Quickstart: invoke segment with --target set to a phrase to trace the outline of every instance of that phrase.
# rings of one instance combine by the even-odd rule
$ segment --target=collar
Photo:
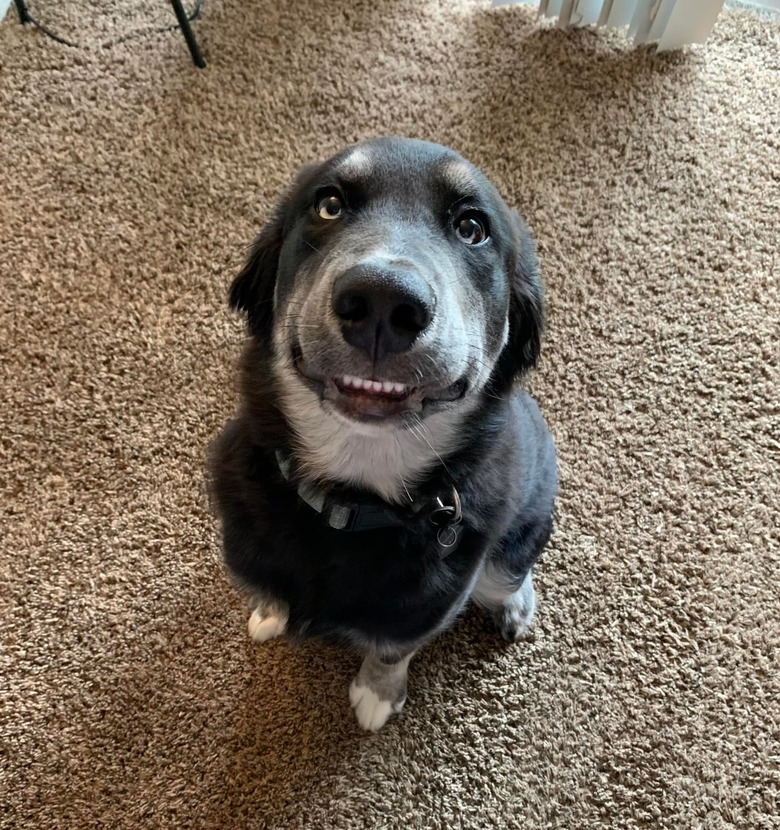
[[[448,492],[422,502],[415,500],[406,512],[385,502],[355,499],[344,501],[335,496],[328,490],[308,481],[294,481],[291,456],[277,449],[276,456],[279,469],[286,481],[296,486],[299,498],[322,517],[323,521],[331,528],[346,532],[359,532],[394,527],[407,527],[411,521],[427,513],[429,521],[435,528],[440,557],[444,558],[456,549],[462,538],[462,513],[460,497],[455,486]]]

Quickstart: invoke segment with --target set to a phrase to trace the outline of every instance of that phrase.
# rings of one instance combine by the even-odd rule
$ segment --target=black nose
[[[346,342],[366,352],[375,363],[388,355],[407,351],[416,339],[431,323],[434,303],[433,292],[425,280],[411,270],[392,266],[380,267],[359,265],[345,271],[335,282],[332,297],[333,309],[340,322],[341,331]]]

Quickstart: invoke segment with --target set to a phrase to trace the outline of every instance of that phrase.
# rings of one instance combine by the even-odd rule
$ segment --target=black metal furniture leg
[[[198,68],[205,68],[207,64],[201,52],[197,41],[190,25],[190,21],[183,7],[181,0],[170,0],[172,5],[179,25],[184,35],[193,61]],[[27,8],[24,0],[14,0],[19,18],[21,24],[32,23],[59,42],[69,46],[75,45],[55,35],[32,19]],[[200,2],[195,9],[199,12]]]
[[[171,0],[172,5],[180,27],[183,33],[192,57],[193,61],[198,68],[206,68],[206,62],[203,57],[183,6],[181,0]],[[17,0],[18,3],[23,0]]]
[[[25,24],[31,22],[31,18],[23,0],[15,0],[15,4],[20,21],[21,24]]]

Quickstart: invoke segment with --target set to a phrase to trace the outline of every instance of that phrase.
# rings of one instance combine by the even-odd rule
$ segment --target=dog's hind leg
[[[366,656],[361,667],[350,688],[350,700],[360,726],[367,730],[375,732],[383,726],[391,715],[400,712],[406,700],[408,666],[414,651],[393,662],[372,652]]]
[[[525,526],[509,533],[487,560],[472,594],[473,602],[491,613],[498,629],[504,638],[511,642],[527,637],[536,609],[536,598],[532,576],[533,566],[550,536],[553,523],[549,522]]]

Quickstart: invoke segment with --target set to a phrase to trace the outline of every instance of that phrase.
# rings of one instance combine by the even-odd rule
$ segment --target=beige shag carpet
[[[210,66],[194,69],[179,32],[156,32],[173,21],[168,3],[29,1],[34,16],[82,48],[63,47],[17,22],[12,8],[0,29],[0,740],[0,825],[4,828],[178,828],[320,830],[499,828],[778,828],[780,779],[780,431],[778,359],[780,336],[780,28],[743,12],[723,15],[707,47],[669,56],[633,50],[617,35],[587,30],[565,34],[540,24],[529,7],[492,11],[487,2],[208,0],[195,27]],[[203,482],[203,451],[236,404],[232,371],[244,334],[224,304],[227,285],[274,198],[299,164],[378,133],[400,133],[449,143],[485,169],[537,233],[549,297],[549,327],[542,365],[531,382],[557,438],[563,472],[557,532],[538,572],[539,610],[533,641],[508,647],[474,610],[414,661],[407,710],[376,737],[358,731],[346,692],[359,658],[315,644],[254,646],[246,638],[243,604],[226,580]]]

